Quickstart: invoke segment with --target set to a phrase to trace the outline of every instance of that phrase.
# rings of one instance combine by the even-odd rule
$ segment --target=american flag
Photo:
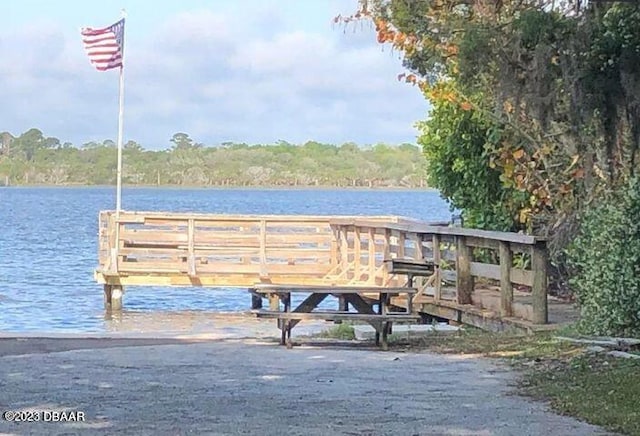
[[[90,28],[83,28],[81,32],[85,49],[91,62],[97,70],[104,71],[123,66],[124,22],[124,18],[116,23],[105,28],[96,29]]]

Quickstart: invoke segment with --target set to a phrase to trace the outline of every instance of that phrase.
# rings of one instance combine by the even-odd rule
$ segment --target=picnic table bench
[[[278,326],[281,331],[280,344],[291,346],[291,331],[301,320],[316,320],[339,321],[345,320],[362,321],[369,323],[376,331],[375,339],[377,345],[381,345],[385,351],[388,347],[388,337],[393,322],[417,322],[421,317],[413,312],[413,296],[418,290],[408,287],[340,286],[310,286],[266,284],[256,284],[249,290],[256,299],[268,298],[270,305],[269,310],[262,309],[254,299],[254,313],[260,318],[273,318],[278,320]],[[337,310],[316,310],[319,304],[331,295],[346,303]],[[406,293],[407,303],[404,311],[391,311],[390,302],[391,297]],[[293,309],[292,305],[291,293],[309,294],[304,300]],[[367,302],[360,294],[373,294],[378,296],[373,303]],[[356,312],[348,309],[350,305]],[[378,310],[373,310],[376,305]]]

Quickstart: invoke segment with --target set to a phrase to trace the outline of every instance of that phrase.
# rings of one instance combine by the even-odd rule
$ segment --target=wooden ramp
[[[564,322],[572,310],[565,304],[547,301],[547,252],[544,240],[533,236],[458,228],[399,217],[230,215],[148,212],[122,212],[102,211],[99,222],[99,265],[95,272],[96,281],[104,285],[105,305],[110,310],[120,310],[125,286],[181,286],[250,288],[257,284],[291,284],[311,286],[343,285],[384,287],[411,286],[419,289],[413,304],[415,312],[496,330],[510,327],[534,330]],[[560,318],[548,308],[562,307]],[[420,265],[420,272],[412,273],[411,265]],[[430,272],[422,266],[429,264],[434,269]]]

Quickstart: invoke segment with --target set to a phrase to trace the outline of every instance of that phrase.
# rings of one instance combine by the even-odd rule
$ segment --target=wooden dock
[[[412,286],[419,290],[413,298],[413,310],[418,313],[494,330],[517,328],[531,331],[550,328],[563,322],[574,312],[567,305],[547,298],[547,251],[544,239],[527,235],[466,229],[393,216],[360,217],[350,216],[262,216],[145,212],[121,212],[118,218],[112,211],[102,211],[99,220],[99,266],[95,272],[96,281],[104,285],[105,307],[110,310],[121,310],[123,290],[128,286],[180,286],[253,288],[256,284],[311,286],[362,286],[387,287]],[[433,273],[428,276],[417,275],[407,284],[408,274],[392,273],[388,263],[390,259],[424,262],[434,265]],[[399,307],[407,302],[397,301]]]

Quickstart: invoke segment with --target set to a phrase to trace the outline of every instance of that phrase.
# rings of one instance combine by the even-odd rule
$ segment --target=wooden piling
[[[115,285],[105,284],[103,290],[104,288],[104,304],[105,310],[112,311],[118,311],[122,310],[122,302],[124,291],[123,286],[119,285]]]

